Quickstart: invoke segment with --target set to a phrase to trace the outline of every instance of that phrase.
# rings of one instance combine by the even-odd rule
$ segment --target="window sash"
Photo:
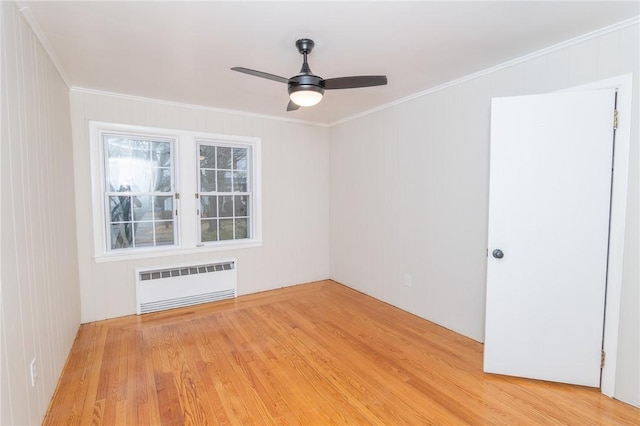
[[[199,205],[197,210],[198,220],[197,230],[198,238],[200,244],[212,245],[252,239],[254,230],[253,225],[254,211],[253,206],[253,176],[252,159],[253,155],[252,146],[241,144],[231,144],[218,141],[198,141],[196,145],[197,161],[197,182]]]
[[[162,137],[129,133],[104,132],[101,136],[104,170],[103,187],[104,216],[106,252],[128,252],[178,246],[177,221],[177,194],[175,190],[175,140]],[[142,186],[144,190],[134,190]]]

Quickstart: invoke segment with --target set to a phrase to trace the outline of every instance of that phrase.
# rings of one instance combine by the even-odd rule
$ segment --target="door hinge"
[[[605,352],[603,349],[601,352],[601,360],[600,367],[601,369],[604,368],[605,362]]]
[[[178,216],[178,209],[176,209],[175,212],[175,216]]]
[[[199,193],[195,193],[195,198],[198,199],[199,199]]]
[[[180,199],[180,193],[175,193],[175,199]]]
[[[616,129],[618,128],[618,111],[616,110],[614,110],[614,115],[613,128]]]

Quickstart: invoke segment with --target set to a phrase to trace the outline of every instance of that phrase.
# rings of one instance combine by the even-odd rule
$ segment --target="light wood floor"
[[[248,424],[375,424],[398,425],[425,424],[500,424],[519,425],[550,424],[595,425],[640,424],[640,410],[604,396],[594,389],[485,374],[482,370],[482,345],[329,280],[241,297],[235,300],[170,311],[82,325],[44,422],[49,425]]]

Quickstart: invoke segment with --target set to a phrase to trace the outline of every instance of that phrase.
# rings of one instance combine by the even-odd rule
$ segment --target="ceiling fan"
[[[318,104],[323,98],[324,90],[345,89],[366,87],[383,85],[387,85],[387,77],[383,75],[354,76],[324,79],[312,73],[307,61],[307,56],[312,50],[314,46],[313,40],[304,38],[296,41],[295,44],[298,50],[303,56],[303,62],[300,73],[288,79],[283,77],[263,72],[242,67],[233,67],[232,70],[255,76],[287,84],[290,100],[287,107],[287,111],[297,110],[301,107],[308,107]]]

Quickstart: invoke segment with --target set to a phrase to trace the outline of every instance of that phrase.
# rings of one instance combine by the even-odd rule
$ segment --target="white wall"
[[[135,313],[135,268],[149,266],[194,263],[219,259],[236,258],[238,271],[238,294],[247,294],[312,281],[329,278],[329,132],[327,128],[160,102],[74,90],[71,95],[76,191],[76,213],[78,220],[78,243],[83,323]],[[92,230],[88,120],[207,132],[219,134],[262,137],[262,175],[263,247],[136,260],[96,263],[93,259],[93,234],[101,230]]]
[[[68,88],[13,2],[0,2],[2,102],[1,135],[1,268],[0,373],[1,379],[0,424],[37,424],[41,422],[80,324],[80,305],[77,260],[71,132]],[[35,356],[37,361],[38,377],[35,388],[30,385],[29,364]]]
[[[136,267],[234,257],[238,258],[239,292],[245,294],[329,277],[478,340],[483,340],[488,194],[489,103],[491,97],[547,92],[629,72],[635,73],[628,215],[616,397],[640,406],[639,236],[638,53],[638,25],[607,34],[500,71],[479,77],[337,126],[331,129],[176,105],[77,91],[71,93],[71,107],[67,88],[12,2],[1,2],[2,67],[1,235],[2,245],[1,279],[0,424],[35,424],[41,421],[81,319],[85,322],[134,313],[135,300],[134,271]],[[263,138],[263,246],[259,248],[156,259],[103,263],[94,263],[87,120],[105,121],[259,137]],[[39,381],[35,389],[29,385],[28,365],[33,356],[38,358]],[[73,148],[70,143],[69,108],[72,112]],[[404,286],[405,274],[411,275],[412,287]]]
[[[640,406],[639,338],[640,334],[638,289],[640,281],[638,266],[639,179],[638,120],[639,29],[638,24],[553,51],[509,67],[484,74],[333,127],[331,133],[331,266],[333,279],[479,341],[484,339],[485,287],[488,210],[490,98],[496,97],[550,92],[632,72],[634,93],[626,240],[619,350],[615,397]],[[412,287],[405,286],[405,273],[412,277]]]

